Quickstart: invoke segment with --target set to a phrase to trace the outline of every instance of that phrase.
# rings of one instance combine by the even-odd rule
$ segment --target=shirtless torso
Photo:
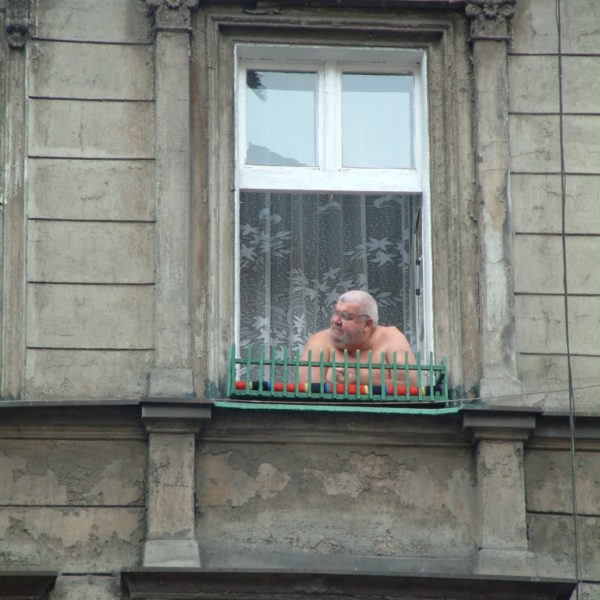
[[[402,368],[408,355],[408,364],[416,364],[415,358],[408,341],[402,332],[396,326],[374,326],[371,318],[360,318],[359,307],[349,303],[338,303],[330,328],[319,331],[309,338],[304,348],[301,359],[307,361],[310,353],[312,362],[318,363],[323,351],[323,362],[330,362],[335,349],[335,359],[343,364],[344,350],[348,350],[348,362],[355,362],[359,350],[362,365],[368,361],[371,352],[373,365],[381,363],[382,353],[386,364],[392,365],[396,353],[396,364]],[[316,365],[311,372],[311,382],[318,382],[320,378],[320,369]],[[308,367],[301,367],[299,375],[301,383],[308,381]],[[336,382],[341,383],[345,379],[344,367],[337,367]],[[377,384],[381,383],[381,369],[373,369],[373,383]],[[348,370],[348,383],[355,383],[357,378],[356,369]],[[400,385],[405,384],[405,371],[398,367],[397,378]],[[417,371],[411,370],[409,376],[410,385],[417,385]],[[333,377],[332,367],[325,369],[325,382],[332,382]],[[361,369],[360,376],[361,382],[368,383],[368,369]],[[393,372],[389,368],[385,373],[386,384],[393,383]]]

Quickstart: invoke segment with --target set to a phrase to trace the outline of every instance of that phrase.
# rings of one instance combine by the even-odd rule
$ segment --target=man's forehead
[[[339,300],[336,305],[336,309],[341,312],[346,312],[354,310],[359,310],[360,308],[360,304],[356,302],[351,302],[343,301]]]

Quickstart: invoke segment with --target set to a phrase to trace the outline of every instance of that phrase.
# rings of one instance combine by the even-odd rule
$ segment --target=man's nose
[[[339,314],[335,313],[331,316],[330,322],[340,322],[341,320],[341,318]]]

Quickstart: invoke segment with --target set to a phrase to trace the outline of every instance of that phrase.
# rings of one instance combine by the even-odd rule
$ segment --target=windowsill
[[[321,412],[392,414],[440,415],[457,413],[463,408],[464,404],[460,402],[452,403],[436,403],[433,407],[431,403],[415,403],[411,406],[406,404],[401,405],[389,403],[384,404],[371,401],[367,402],[347,403],[333,403],[316,399],[310,402],[278,401],[274,398],[267,401],[214,400],[214,406],[218,408],[249,410],[273,410]]]

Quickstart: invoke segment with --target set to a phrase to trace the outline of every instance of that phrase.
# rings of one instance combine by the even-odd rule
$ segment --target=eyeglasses
[[[369,316],[365,314],[353,315],[349,313],[345,312],[339,312],[334,310],[332,313],[332,318],[337,317],[344,322],[352,321],[353,320],[359,318],[368,318]]]

